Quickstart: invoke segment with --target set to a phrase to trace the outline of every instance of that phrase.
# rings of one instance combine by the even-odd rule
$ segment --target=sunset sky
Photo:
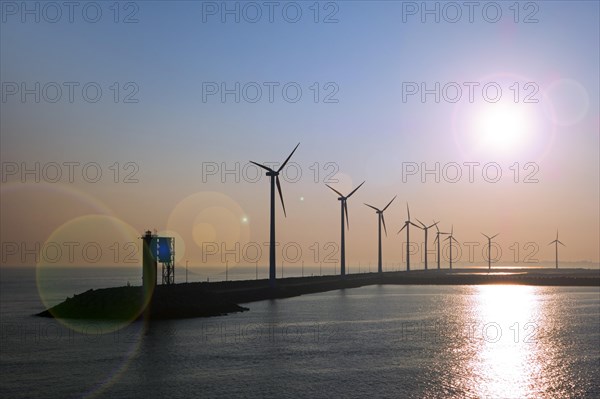
[[[74,241],[75,259],[68,260],[63,251],[60,264],[123,265],[130,247],[147,228],[176,237],[178,263],[201,267],[220,264],[223,256],[208,252],[207,242],[233,249],[238,242],[240,262],[228,255],[229,264],[253,264],[255,243],[263,249],[259,265],[268,264],[269,183],[249,161],[281,163],[300,142],[282,181],[287,219],[277,202],[277,240],[290,251],[287,256],[310,266],[326,260],[328,242],[339,243],[340,204],[325,182],[346,194],[365,179],[365,185],[348,201],[350,222],[346,256],[352,266],[376,262],[377,216],[363,202],[382,208],[395,195],[399,196],[385,213],[388,235],[383,244],[384,262],[404,264],[404,233],[396,234],[406,219],[406,202],[410,204],[411,216],[429,224],[435,219],[446,232],[452,227],[464,250],[460,261],[469,262],[466,242],[476,243],[472,265],[483,265],[482,249],[488,244],[481,234],[496,235],[503,264],[523,264],[524,257],[553,262],[556,229],[566,247],[559,247],[561,262],[599,261],[600,223],[599,164],[599,3],[587,1],[521,2],[517,14],[512,2],[500,2],[502,15],[495,23],[495,10],[480,2],[469,22],[469,10],[463,7],[460,16],[442,3],[428,2],[432,10],[438,4],[440,20],[420,9],[422,3],[381,1],[321,2],[317,10],[311,2],[277,3],[270,23],[269,8],[245,8],[242,2],[154,2],[121,3],[118,15],[102,1],[100,21],[91,23],[76,8],[71,23],[66,8],[56,23],[49,22],[57,10],[40,9],[40,20],[3,4],[0,36],[2,96],[0,118],[2,265],[33,265],[37,259],[22,250],[55,242],[64,249]],[[104,254],[97,263],[81,260],[81,248],[94,241]],[[422,242],[424,234],[411,228],[411,241]],[[98,86],[103,93],[96,103],[91,100]],[[35,170],[37,161],[40,171],[22,175],[25,168]],[[240,14],[222,14],[225,7]],[[430,230],[430,252],[435,248]],[[68,84],[74,89],[70,102]]]

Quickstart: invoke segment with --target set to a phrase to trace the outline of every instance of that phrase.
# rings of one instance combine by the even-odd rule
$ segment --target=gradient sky
[[[374,1],[321,2],[317,24],[311,2],[292,3],[303,11],[299,23],[288,23],[281,14],[286,2],[280,2],[270,24],[266,7],[257,23],[204,14],[208,6],[225,7],[223,2],[145,2],[121,3],[119,21],[133,11],[138,23],[115,23],[111,2],[99,2],[103,16],[97,24],[84,21],[78,8],[71,24],[65,13],[56,24],[34,18],[3,6],[0,36],[2,95],[1,111],[2,209],[1,231],[4,255],[2,264],[33,264],[33,257],[7,254],[11,242],[30,247],[43,242],[99,242],[104,251],[101,264],[122,264],[127,244],[148,228],[176,235],[179,262],[198,266],[220,264],[220,256],[203,254],[201,243],[216,242],[231,247],[268,241],[269,183],[264,176],[256,183],[235,174],[220,175],[223,166],[233,170],[236,163],[253,179],[256,169],[243,167],[250,161],[281,163],[298,142],[302,142],[293,158],[303,175],[297,182],[282,182],[287,211],[286,220],[277,203],[277,239],[283,244],[297,242],[307,264],[315,264],[313,242],[322,248],[317,260],[324,261],[327,243],[339,241],[339,202],[324,185],[328,172],[337,172],[331,185],[347,192],[364,180],[368,181],[349,202],[351,229],[347,236],[347,257],[351,264],[376,261],[376,216],[363,202],[381,207],[398,194],[385,216],[389,235],[384,242],[384,262],[401,262],[405,235],[395,235],[406,218],[406,201],[410,203],[412,216],[430,224],[434,218],[446,232],[452,224],[459,242],[477,242],[473,264],[482,264],[483,235],[496,233],[504,263],[514,263],[514,242],[520,248],[519,261],[532,250],[530,242],[540,247],[534,259],[554,260],[554,249],[548,244],[560,230],[561,260],[598,262],[600,237],[599,188],[599,2],[587,1],[521,2],[517,24],[511,2],[499,2],[503,13],[499,23],[486,22],[478,6],[471,24],[466,7],[456,23],[404,14],[410,2]],[[76,88],[73,104],[64,96],[56,103],[32,101],[34,96],[6,95],[11,82],[42,85],[52,82],[97,82],[104,94],[98,103],[87,103]],[[407,81],[434,87],[435,83],[497,83],[503,89],[501,102],[487,103],[478,88],[470,104],[466,89],[457,103],[414,95],[402,100]],[[98,162],[104,175],[98,183],[85,182],[78,167],[72,183],[65,176],[56,183],[6,173],[14,163],[32,168],[37,161],[42,167],[52,162]],[[266,88],[258,103],[212,96],[203,102],[204,83],[278,82],[273,103],[268,101]],[[441,168],[453,162],[462,166],[463,177],[455,183],[429,175],[424,183],[419,174],[402,178],[407,163],[433,168],[437,161]],[[464,162],[498,163],[503,175],[497,184],[485,181],[480,165],[470,183]],[[129,81],[138,86],[137,103],[113,102],[112,83],[119,82],[121,98],[130,91]],[[280,88],[293,81],[304,90],[298,103],[285,102]],[[531,82],[538,103],[524,103]],[[113,241],[119,242],[118,260],[107,249]],[[521,97],[515,104],[510,87],[519,84]],[[337,103],[322,102],[335,86]],[[325,16],[334,11],[338,23],[322,23]],[[206,177],[205,171],[217,164],[220,173]],[[526,176],[534,170],[537,182],[525,183]],[[260,264],[268,263],[268,252],[264,245]],[[411,240],[422,241],[422,233],[412,230]],[[522,22],[532,11],[538,23]],[[510,166],[519,163],[518,183]],[[122,182],[129,171],[138,182]],[[317,103],[313,97],[315,83],[321,92]],[[115,184],[113,164],[121,169]]]

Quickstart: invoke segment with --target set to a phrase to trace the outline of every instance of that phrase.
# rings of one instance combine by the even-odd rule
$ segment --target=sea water
[[[77,324],[32,316],[48,305],[63,301],[65,296],[95,288],[123,285],[139,281],[139,269],[65,270],[48,275],[37,275],[33,269],[7,268],[0,270],[1,334],[0,393],[3,398],[68,397],[147,398],[273,397],[278,398],[306,397],[481,398],[600,398],[600,289],[596,287],[542,287],[503,285],[471,286],[405,286],[379,285],[245,304],[251,311],[218,317],[145,322],[137,321],[117,326],[88,321]]]

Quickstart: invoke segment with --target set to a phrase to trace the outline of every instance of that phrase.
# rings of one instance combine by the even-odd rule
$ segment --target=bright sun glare
[[[529,119],[523,110],[519,108],[517,104],[501,104],[487,104],[477,115],[475,122],[475,128],[476,136],[480,146],[483,148],[495,150],[511,150],[524,144],[527,138],[528,132],[531,128]]]

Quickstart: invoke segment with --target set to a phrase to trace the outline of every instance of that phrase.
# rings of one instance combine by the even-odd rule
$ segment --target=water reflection
[[[598,315],[600,292],[595,288],[505,286],[476,287],[374,286],[248,304],[252,311],[216,318],[169,321],[166,327],[173,327],[175,333],[163,337],[166,332],[159,328],[144,336],[139,350],[122,377],[103,396],[114,398],[130,398],[135,391],[141,396],[202,397],[321,397],[334,395],[339,397],[456,398],[598,398],[600,325]]]
[[[502,398],[517,398],[538,397],[545,391],[540,376],[544,364],[543,354],[538,344],[538,333],[543,321],[540,316],[539,287],[507,285],[476,286],[471,305],[473,320],[470,333],[470,343],[475,346],[475,354],[469,363],[471,391],[479,397]]]

